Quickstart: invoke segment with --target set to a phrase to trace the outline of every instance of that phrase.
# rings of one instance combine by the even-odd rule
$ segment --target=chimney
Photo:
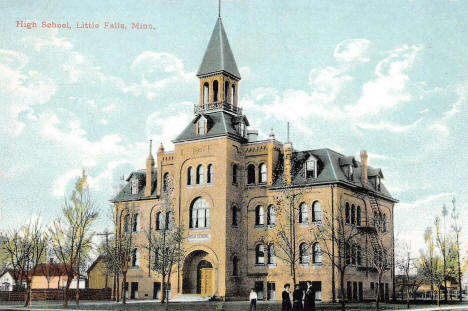
[[[284,179],[285,185],[290,185],[291,183],[291,177],[292,165],[291,161],[292,155],[292,145],[291,143],[287,143],[283,145],[284,159]]]
[[[365,186],[367,186],[368,182],[368,156],[366,150],[361,150],[360,155],[362,167],[362,181]]]
[[[152,190],[152,175],[155,164],[154,157],[153,159],[152,152],[152,140],[150,140],[150,148],[148,157],[146,161],[146,182],[145,195],[146,197],[151,196]]]

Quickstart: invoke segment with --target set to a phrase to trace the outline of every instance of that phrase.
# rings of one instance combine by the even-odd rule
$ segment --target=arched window
[[[265,262],[265,250],[264,245],[260,244],[259,243],[256,247],[256,264],[264,264]]]
[[[305,224],[308,223],[308,208],[306,204],[305,203],[301,203],[299,207],[299,223]]]
[[[166,172],[163,176],[163,190],[165,193],[168,189],[169,183],[169,174],[167,173]]]
[[[308,247],[306,243],[301,243],[299,247],[299,260],[301,264],[308,264],[309,262],[309,255],[308,253],[309,251]]]
[[[237,184],[237,174],[238,168],[237,164],[233,164],[232,169],[232,182],[233,184]]]
[[[362,265],[362,254],[361,247],[362,246],[358,245],[356,247],[356,261],[357,265]]]
[[[259,167],[259,183],[266,183],[267,181],[267,168],[266,164],[262,163],[261,163]]]
[[[209,184],[213,183],[214,177],[214,171],[212,163],[211,165],[210,163],[207,167],[207,183]]]
[[[172,229],[173,225],[174,225],[174,221],[173,212],[169,211],[166,215],[165,220],[166,229]]]
[[[354,225],[355,223],[355,207],[353,203],[351,206],[351,224]]]
[[[138,213],[137,213],[133,215],[133,225],[132,230],[133,232],[137,232],[139,231],[140,223],[140,218]]]
[[[229,81],[225,81],[224,88],[224,98],[227,103],[231,102],[230,101],[229,88]]]
[[[196,184],[203,184],[204,182],[204,169],[202,165],[200,165],[197,167],[196,174]]]
[[[232,275],[234,276],[238,276],[238,268],[239,260],[237,256],[234,256],[232,260]]]
[[[351,264],[355,265],[356,264],[357,250],[357,245],[353,244],[351,248]]]
[[[187,185],[192,185],[193,181],[193,168],[190,166],[187,170]]]
[[[359,206],[357,206],[356,211],[356,224],[357,226],[361,226],[361,207]]]
[[[305,167],[306,171],[306,178],[317,178],[317,160],[312,156],[311,156],[307,159]]]
[[[263,226],[264,224],[264,211],[263,207],[259,205],[259,206],[256,207],[255,214],[255,225],[259,226]]]
[[[255,184],[255,165],[253,164],[249,164],[247,168],[247,183],[250,185]]]
[[[139,266],[139,252],[137,248],[134,248],[132,252],[132,267],[136,267]]]
[[[276,256],[274,244],[269,244],[268,249],[268,264],[276,264]]]
[[[349,225],[350,221],[350,208],[349,203],[346,202],[345,212],[346,216],[346,223],[348,223]]]
[[[235,102],[236,90],[234,83],[232,86],[231,99],[231,103],[232,105],[236,105],[237,103]]]
[[[130,227],[130,215],[128,214],[127,213],[124,217],[124,230],[123,228],[124,233],[128,233],[130,230],[129,225]]]
[[[387,224],[386,215],[384,214],[382,214],[382,232],[386,232],[387,230]]]
[[[313,263],[322,263],[322,254],[321,249],[319,243],[314,243],[313,246]]]
[[[322,213],[321,204],[317,201],[313,203],[312,212],[312,221],[315,222],[321,222],[322,220]]]
[[[267,215],[267,225],[272,226],[274,226],[276,223],[276,210],[274,205],[270,205],[268,206]]]
[[[209,103],[209,84],[206,82],[205,81],[203,88],[203,103],[204,105],[208,105]]]
[[[219,85],[217,80],[214,80],[213,83],[213,102],[218,102]]]
[[[190,218],[190,227],[193,228],[209,228],[210,226],[210,211],[208,202],[203,199],[204,198],[199,197],[193,201],[191,208]]]
[[[163,226],[165,222],[164,217],[162,212],[157,212],[156,217],[156,230],[162,230],[163,228]]]
[[[232,208],[232,224],[233,226],[237,226],[238,224],[238,209],[236,205],[233,205]]]

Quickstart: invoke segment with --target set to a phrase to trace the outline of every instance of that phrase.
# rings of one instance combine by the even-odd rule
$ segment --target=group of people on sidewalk
[[[292,294],[292,301],[291,299],[290,284],[288,283],[284,285],[284,290],[282,293],[282,311],[315,311],[315,292],[312,287],[312,283],[307,281],[307,288],[304,292],[301,288],[299,284],[296,284],[294,290]],[[256,310],[257,294],[254,288],[251,289],[249,300],[250,298],[250,311]]]

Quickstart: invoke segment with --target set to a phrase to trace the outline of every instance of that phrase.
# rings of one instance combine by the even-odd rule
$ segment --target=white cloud
[[[57,177],[53,185],[52,192],[53,195],[57,197],[61,197],[65,196],[66,192],[66,187],[71,180],[75,179],[81,175],[82,171],[81,169],[77,168],[70,170],[63,174]]]
[[[362,94],[356,105],[351,105],[346,107],[348,112],[354,115],[376,114],[384,110],[388,110],[402,103],[410,101],[412,97],[410,92],[407,87],[409,79],[408,72],[415,60],[417,53],[421,50],[420,46],[413,45],[411,46],[405,45],[391,51],[387,57],[378,63],[375,69],[376,78],[364,84],[362,88]]]
[[[340,69],[330,66],[323,69],[312,69],[309,74],[309,84],[312,89],[312,95],[320,98],[325,101],[330,102],[334,101],[341,90],[346,83],[352,80],[352,77],[346,74],[345,75],[346,69]]]
[[[398,125],[383,121],[380,121],[376,123],[363,122],[359,122],[355,125],[359,128],[360,128],[368,130],[386,130],[395,133],[404,133],[409,131],[417,127],[417,125],[422,121],[422,117],[418,119],[412,123],[407,125]]]
[[[415,208],[426,205],[434,201],[439,200],[443,198],[452,196],[453,194],[452,193],[442,192],[443,193],[433,194],[428,196],[424,198],[411,202],[406,202],[398,203],[396,208],[399,209],[404,209]]]
[[[368,62],[369,58],[366,55],[370,45],[370,41],[366,39],[348,39],[339,43],[336,47],[334,51],[334,56],[337,60],[347,62],[355,62],[353,61],[362,62]]]

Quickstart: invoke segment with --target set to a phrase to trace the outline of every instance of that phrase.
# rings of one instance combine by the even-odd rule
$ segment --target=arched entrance
[[[200,294],[203,296],[213,296],[216,290],[215,285],[215,270],[207,252],[200,250],[196,250],[191,253],[185,258],[183,270],[183,294]]]

